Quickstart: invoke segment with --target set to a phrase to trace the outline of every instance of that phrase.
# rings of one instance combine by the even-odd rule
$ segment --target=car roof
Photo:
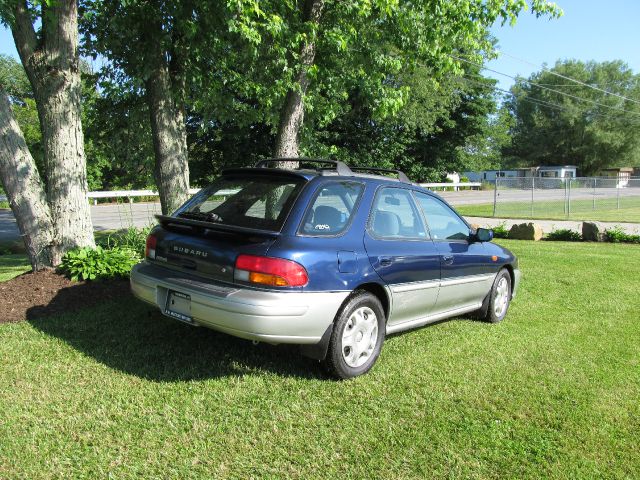
[[[383,169],[376,167],[351,167],[339,161],[322,159],[300,158],[274,158],[263,160],[257,163],[255,167],[231,169],[221,172],[224,174],[239,174],[243,173],[285,175],[290,175],[303,178],[308,181],[320,176],[325,177],[342,178],[347,179],[356,177],[374,182],[383,182],[407,184],[422,188],[417,184],[413,183],[401,170]],[[300,167],[304,164],[315,164],[319,166],[315,168],[298,168],[294,169],[272,168],[267,165],[274,163],[280,163],[283,162],[296,162]],[[389,174],[397,176],[397,178],[388,176]]]

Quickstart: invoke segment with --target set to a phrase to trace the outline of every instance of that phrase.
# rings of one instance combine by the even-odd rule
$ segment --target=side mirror
[[[482,228],[478,228],[475,232],[475,234],[471,236],[473,240],[481,242],[487,242],[492,240],[494,236],[493,231],[494,230]]]

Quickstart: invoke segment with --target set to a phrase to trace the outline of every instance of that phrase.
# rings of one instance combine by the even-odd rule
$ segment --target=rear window
[[[343,233],[349,224],[351,216],[356,206],[364,188],[363,184],[349,181],[334,181],[326,184],[320,188],[306,213],[300,232],[305,235],[320,236],[333,236]]]
[[[235,176],[223,177],[197,194],[188,202],[176,212],[177,216],[196,220],[235,226],[274,231],[280,230],[305,181],[304,179],[286,176],[255,176]]]

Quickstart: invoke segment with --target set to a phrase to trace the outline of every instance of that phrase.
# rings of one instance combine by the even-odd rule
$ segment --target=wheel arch
[[[336,319],[344,307],[350,300],[354,293],[365,291],[375,296],[381,303],[385,317],[385,322],[388,318],[390,310],[390,300],[384,287],[378,283],[372,282],[359,285],[353,290],[352,294],[348,296],[338,310],[332,322],[327,328],[321,340],[318,344],[306,345],[300,345],[300,352],[306,357],[321,361],[325,359],[326,357],[330,339]]]
[[[515,278],[514,267],[510,264],[506,264],[501,267],[501,269],[506,269],[509,274],[510,278],[510,291],[511,299],[513,296]]]
[[[354,291],[366,291],[377,297],[382,305],[385,316],[385,320],[388,320],[391,306],[391,303],[386,290],[383,286],[378,283],[371,282],[359,285]]]

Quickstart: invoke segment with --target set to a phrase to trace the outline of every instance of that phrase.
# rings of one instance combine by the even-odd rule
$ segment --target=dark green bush
[[[548,234],[546,238],[547,240],[556,241],[582,241],[582,235],[579,233],[570,229],[558,229]]]
[[[99,245],[95,249],[88,247],[73,250],[66,253],[62,260],[59,270],[72,280],[87,280],[121,278],[128,278],[132,267],[134,265],[140,261],[142,257],[135,251],[131,249],[122,247],[117,247],[110,249],[104,249]]]
[[[506,227],[506,223],[502,223],[492,228],[494,234],[494,238],[508,238],[509,231]]]
[[[640,244],[640,235],[627,234],[619,226],[614,228],[605,230],[605,237],[606,241],[614,243],[633,243]]]

